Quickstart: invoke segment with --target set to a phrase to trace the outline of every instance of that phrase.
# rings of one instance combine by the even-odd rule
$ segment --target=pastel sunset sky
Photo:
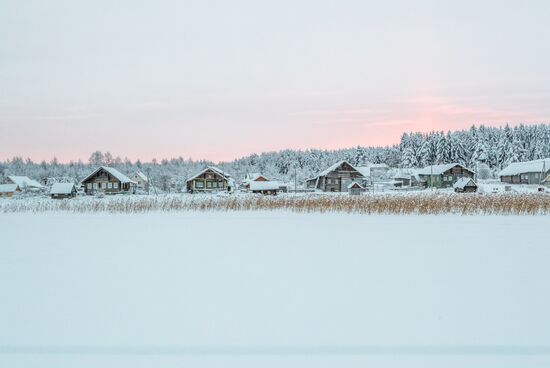
[[[116,156],[147,160],[181,156],[226,161],[255,152],[294,148],[341,148],[359,145],[384,145],[397,143],[403,131],[458,130],[480,122],[489,125],[550,122],[550,1],[465,0],[461,1],[364,0],[320,1],[281,0],[185,1],[38,1],[0,0],[0,160],[17,155],[34,159],[86,160],[93,150],[109,151]]]

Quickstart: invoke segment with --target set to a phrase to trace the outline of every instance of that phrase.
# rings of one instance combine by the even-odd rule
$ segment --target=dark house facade
[[[136,182],[112,167],[102,166],[95,170],[81,181],[81,185],[83,186],[84,190],[87,195],[92,195],[100,193],[107,194],[135,194],[136,190]]]
[[[230,191],[232,180],[230,175],[217,168],[211,166],[202,170],[186,181],[186,188],[188,193],[211,193],[223,191]]]
[[[365,180],[364,175],[356,168],[346,161],[341,161],[322,171],[316,177],[306,180],[306,188],[311,189],[320,190],[324,192],[348,192],[349,186],[354,182],[361,182]]]
[[[462,178],[474,178],[475,172],[457,163],[451,163],[449,164],[431,165],[419,170],[417,174],[419,179],[425,186],[429,187],[446,188],[453,187],[458,180]]]

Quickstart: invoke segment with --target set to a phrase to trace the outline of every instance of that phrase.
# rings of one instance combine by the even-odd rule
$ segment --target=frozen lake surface
[[[75,214],[55,213],[0,214],[0,367],[183,367],[362,367],[368,364],[379,367],[545,367],[550,365],[550,216],[367,216],[343,214],[295,214],[283,212],[189,212],[134,214]]]

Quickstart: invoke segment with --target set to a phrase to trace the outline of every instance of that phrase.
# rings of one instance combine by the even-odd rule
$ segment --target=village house
[[[216,167],[209,166],[194,175],[186,181],[186,188],[188,193],[209,193],[223,191],[231,191],[233,180],[229,174]]]
[[[500,172],[499,175],[501,182],[512,184],[542,184],[550,174],[550,158],[543,159],[523,162],[513,163],[509,165]]]
[[[472,193],[476,192],[478,188],[477,185],[472,178],[467,177],[463,177],[459,179],[458,179],[453,186],[455,192],[460,193]]]
[[[142,172],[138,170],[139,171],[136,171],[132,179],[136,182],[136,185],[137,189],[141,190],[146,191],[149,189],[149,180],[147,176]]]
[[[340,161],[321,172],[315,177],[306,180],[306,188],[320,190],[324,192],[347,192],[350,184],[354,182],[361,182],[365,180],[365,176],[356,168],[346,161]]]
[[[246,174],[245,178],[242,180],[241,184],[241,188],[246,189],[250,189],[250,183],[253,182],[266,182],[271,180],[268,178],[260,173],[248,173],[250,174]]]
[[[248,186],[248,190],[253,193],[257,193],[267,195],[276,195],[281,189],[279,181],[266,181],[260,180],[262,181],[251,181]]]
[[[35,192],[43,190],[44,186],[37,181],[29,178],[26,176],[12,176],[14,175],[6,177],[5,184],[16,184],[21,191],[35,191]]]
[[[431,165],[417,171],[418,178],[423,184],[429,187],[433,187],[446,188],[451,187],[462,177],[474,178],[475,173],[471,170],[457,163]]]
[[[361,195],[365,190],[365,189],[362,185],[357,182],[352,182],[352,183],[348,185],[348,193],[351,195]]]
[[[0,184],[0,197],[12,197],[13,195],[21,192],[21,190],[17,184]]]
[[[77,195],[77,191],[76,187],[74,183],[54,183],[51,188],[50,191],[50,195],[52,199],[56,199],[73,198]]]
[[[83,186],[86,194],[91,195],[98,193],[111,194],[119,194],[124,193],[135,194],[136,190],[136,182],[112,167],[100,166],[80,182]]]

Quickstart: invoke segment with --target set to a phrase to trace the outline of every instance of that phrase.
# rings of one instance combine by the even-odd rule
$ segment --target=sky
[[[338,148],[398,143],[402,132],[463,129],[475,124],[493,125],[550,122],[550,1],[514,1],[471,0],[459,1],[360,0],[196,1],[38,1],[0,0],[0,161],[17,155],[34,159],[87,160],[93,150],[109,151],[115,156],[145,160],[175,157],[228,161],[251,153],[292,148]]]

